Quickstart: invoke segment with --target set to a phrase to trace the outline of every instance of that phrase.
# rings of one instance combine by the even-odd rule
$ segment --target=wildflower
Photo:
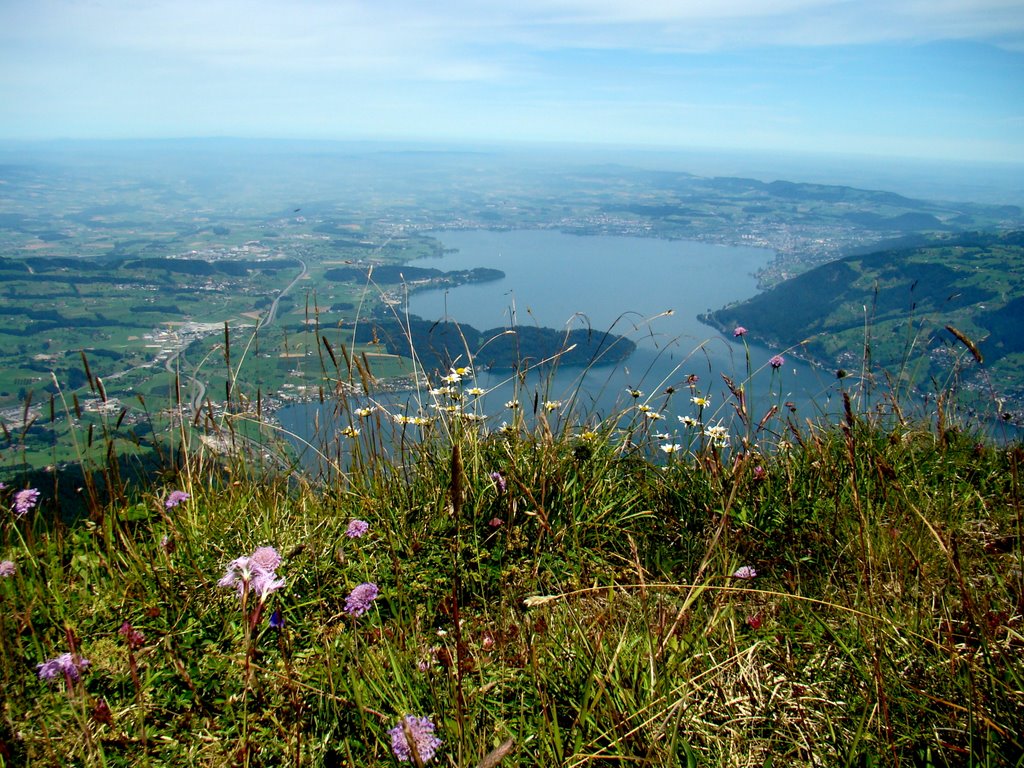
[[[494,528],[498,528],[502,526],[504,522],[501,518],[495,517],[488,522],[489,527]]]
[[[134,650],[141,647],[144,642],[144,637],[143,633],[137,630],[126,620],[122,625],[118,632],[126,641],[130,649]]]
[[[360,429],[355,427],[351,425],[347,425],[346,427],[341,430],[341,434],[346,437],[353,438],[357,437],[360,433]]]
[[[757,575],[757,571],[751,566],[742,566],[735,571],[732,575],[733,578],[744,580],[749,580],[755,578]]]
[[[379,590],[376,584],[372,583],[362,583],[354,588],[346,599],[345,608],[345,612],[354,617],[360,616],[368,610],[371,604],[379,596]]]
[[[36,506],[41,495],[37,489],[31,488],[19,491],[14,494],[14,512],[17,517],[21,517]]]
[[[273,573],[281,563],[281,557],[274,547],[267,546],[256,549],[249,561],[258,568]]]
[[[360,418],[366,418],[370,416],[374,411],[376,407],[371,406],[365,407],[358,408],[354,410],[354,414]]]
[[[703,408],[709,406],[711,401],[710,396],[691,396],[691,402],[699,408]]]
[[[167,497],[164,502],[165,509],[170,509],[177,506],[190,498],[189,494],[180,490],[173,490]]]
[[[388,731],[391,738],[392,751],[397,759],[402,762],[412,761],[423,764],[433,758],[437,749],[442,745],[442,741],[435,735],[435,726],[428,717],[417,717],[410,714],[405,716],[396,726]]]
[[[753,476],[755,480],[759,481],[763,480],[767,477],[767,473],[763,466],[758,465],[753,468]]]
[[[543,406],[544,409],[549,412],[556,410],[562,406],[562,401],[556,401],[544,401]]]
[[[592,430],[585,430],[579,434],[580,439],[587,441],[595,441],[599,438],[599,434]]]
[[[460,376],[464,377],[468,376],[472,374],[472,367],[468,366],[464,366],[460,367],[451,368],[452,372]]]
[[[15,573],[15,565],[13,561],[9,560],[0,561],[0,578],[5,578],[13,576]]]
[[[276,609],[272,614],[269,621],[270,628],[280,630],[284,628],[284,621],[280,609]]]
[[[708,426],[704,431],[705,436],[709,438],[714,446],[720,448],[725,448],[729,446],[730,440],[727,427],[720,425]]]
[[[433,388],[428,391],[430,395],[435,397],[447,395],[452,395],[456,392],[452,387],[448,386]]]
[[[440,378],[442,379],[440,380],[448,384],[453,384],[458,383],[462,380],[462,376],[454,371],[445,376]]]
[[[408,419],[408,423],[418,426],[425,426],[430,423],[430,419],[422,416],[418,416],[416,417],[412,417]]]
[[[758,613],[747,617],[746,622],[748,626],[752,629],[757,630],[762,626],[763,620],[762,615]]]
[[[349,523],[346,530],[345,535],[350,538],[360,538],[368,532],[369,524],[365,521],[357,519],[353,519]]]
[[[769,361],[769,365],[774,369],[779,369],[784,365],[785,361],[783,355],[776,355],[771,357]]]
[[[644,416],[648,419],[654,421],[664,419],[665,417],[664,415],[655,411],[651,410],[644,411]]]
[[[660,450],[670,455],[676,452],[683,450],[684,446],[680,444],[674,443],[667,443],[659,446]]]
[[[678,419],[684,426],[689,427],[696,427],[698,424],[698,420],[690,416],[679,416]]]
[[[644,393],[638,389],[627,387],[626,391],[635,399],[642,397]]]
[[[505,403],[505,408],[512,410],[514,410],[520,407],[520,404],[518,400],[510,400]]]
[[[504,493],[506,491],[507,485],[506,481],[503,475],[499,471],[491,472],[489,476],[491,480],[495,482],[501,492]]]
[[[76,658],[70,653],[66,653],[37,665],[38,675],[40,679],[52,681],[61,678],[65,678],[76,683],[80,678],[82,671],[89,666],[89,661],[81,657]]]
[[[411,418],[405,415],[401,414],[395,414],[393,417],[394,422],[397,424],[401,424],[403,425],[411,423]]]
[[[733,332],[733,337],[736,338],[741,337],[747,334],[747,329],[742,326],[736,326]]]
[[[466,390],[467,394],[478,397],[485,394],[485,390],[479,387],[473,387]]]
[[[270,593],[284,586],[286,581],[278,578],[275,572],[281,561],[280,556],[273,547],[260,547],[250,557],[240,557],[230,563],[225,575],[217,584],[223,587],[236,587],[240,597],[245,595],[247,591],[258,594],[262,603]]]
[[[169,554],[174,552],[176,548],[176,544],[174,540],[168,535],[163,535],[160,541],[160,546],[163,550]]]

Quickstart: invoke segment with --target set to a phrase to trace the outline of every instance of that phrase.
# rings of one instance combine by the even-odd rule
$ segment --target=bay
[[[559,329],[582,328],[628,336],[638,347],[626,362],[611,366],[539,368],[517,377],[506,371],[475,370],[473,384],[487,391],[473,406],[495,426],[512,417],[504,403],[518,399],[529,413],[534,402],[562,401],[556,416],[591,423],[644,403],[667,417],[657,425],[670,435],[681,430],[676,416],[697,416],[691,396],[706,397],[711,403],[700,414],[704,423],[735,423],[733,398],[723,375],[742,387],[754,423],[773,405],[796,420],[825,418],[836,411],[837,382],[832,372],[814,368],[784,351],[724,335],[698,321],[698,314],[756,294],[756,272],[774,257],[767,249],[627,236],[575,236],[552,230],[447,230],[430,233],[446,248],[443,256],[416,261],[415,265],[450,270],[490,267],[505,272],[504,279],[446,289],[416,291],[407,297],[408,312],[428,320],[449,320],[485,330],[534,325]],[[300,405],[282,409],[277,418],[304,443],[338,428],[332,405]],[[391,411],[430,412],[431,396],[424,391],[388,394],[376,400]],[[774,370],[767,361],[779,353],[786,359],[783,367]],[[643,392],[635,400],[628,390]]]

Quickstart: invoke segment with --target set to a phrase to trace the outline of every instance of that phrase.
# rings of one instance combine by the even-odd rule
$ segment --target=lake
[[[448,251],[441,257],[419,260],[415,265],[447,270],[487,267],[503,270],[505,278],[495,281],[413,293],[408,299],[409,311],[428,320],[448,319],[484,330],[519,325],[538,325],[557,328],[589,327],[630,337],[638,348],[624,364],[583,369],[566,367],[530,373],[524,385],[516,385],[508,371],[476,371],[476,385],[487,391],[481,407],[497,427],[508,414],[503,405],[514,397],[526,405],[534,399],[573,401],[576,416],[603,417],[634,404],[626,389],[640,389],[655,411],[662,407],[668,387],[677,390],[661,423],[667,433],[680,428],[676,416],[695,415],[691,394],[706,396],[712,402],[704,414],[705,421],[730,421],[733,415],[722,373],[745,385],[755,422],[773,404],[794,403],[798,418],[815,418],[837,409],[835,376],[794,359],[786,350],[773,349],[725,336],[697,321],[698,314],[756,294],[755,272],[773,258],[771,250],[639,237],[570,235],[551,230],[507,231],[472,230],[433,232]],[[308,439],[317,423],[322,431],[332,422],[330,407],[304,405],[285,408],[277,414],[284,427]],[[398,395],[400,402],[430,402],[426,392]],[[778,370],[770,369],[768,359],[782,352],[786,363]],[[747,353],[753,374],[747,382]],[[696,376],[695,392],[687,383]]]

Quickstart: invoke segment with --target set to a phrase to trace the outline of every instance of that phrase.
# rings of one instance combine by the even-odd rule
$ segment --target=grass
[[[435,755],[413,753],[410,761],[453,766],[579,766],[593,764],[673,766],[1024,766],[1024,557],[1022,553],[1021,445],[982,442],[946,412],[938,423],[859,410],[854,397],[839,424],[796,423],[784,408],[756,423],[745,411],[742,385],[732,384],[737,416],[729,440],[709,438],[704,429],[718,421],[677,397],[663,415],[700,417],[675,450],[660,450],[652,418],[627,397],[620,413],[596,425],[575,419],[571,405],[548,411],[524,392],[510,428],[497,429],[464,416],[471,373],[436,396],[439,415],[423,425],[393,418],[382,407],[361,413],[340,394],[337,412],[354,430],[319,449],[323,470],[315,476],[287,463],[285,454],[248,450],[260,434],[226,414],[206,425],[238,449],[220,457],[186,429],[164,448],[164,467],[149,484],[128,483],[105,464],[87,516],[63,520],[50,497],[19,518],[13,511],[15,486],[5,489],[0,556],[14,572],[0,579],[0,765],[214,766],[395,766],[393,739],[406,739],[403,716],[430,717],[442,742]],[[281,589],[219,587],[231,562],[269,545],[280,554]],[[37,666],[66,652],[82,672],[40,679]],[[353,588],[375,583],[380,594],[360,616],[348,609]],[[369,524],[364,536],[348,536],[353,519]],[[175,507],[165,505],[174,489],[189,496]]]

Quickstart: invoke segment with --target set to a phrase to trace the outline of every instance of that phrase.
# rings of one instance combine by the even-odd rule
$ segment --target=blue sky
[[[372,0],[0,0],[0,138],[16,139],[216,136],[498,142],[507,140],[644,146],[874,154],[942,159],[1024,162],[1024,2],[1020,0],[620,0]]]

